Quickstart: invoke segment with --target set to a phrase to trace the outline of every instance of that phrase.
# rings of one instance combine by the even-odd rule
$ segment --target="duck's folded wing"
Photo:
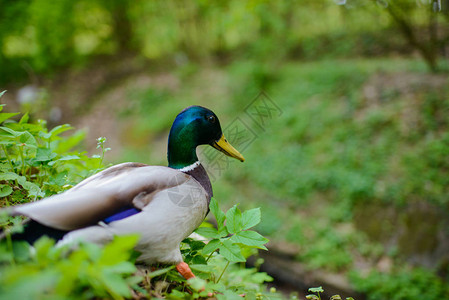
[[[111,167],[85,180],[70,190],[36,202],[26,204],[12,208],[12,215],[24,215],[47,226],[62,230],[74,230],[95,224],[124,209],[131,207],[142,209],[151,201],[153,195],[162,190],[179,185],[187,181],[191,176],[170,168],[159,166],[147,166],[127,163]]]

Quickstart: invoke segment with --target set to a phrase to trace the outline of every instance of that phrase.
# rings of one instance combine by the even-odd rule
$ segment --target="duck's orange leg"
[[[187,263],[183,262],[182,262],[176,265],[176,267],[177,271],[186,279],[194,278],[195,276],[191,270]]]

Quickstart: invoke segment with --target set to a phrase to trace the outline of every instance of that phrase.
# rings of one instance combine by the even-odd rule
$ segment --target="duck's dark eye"
[[[214,117],[216,116],[211,115],[209,116],[207,116],[207,120],[211,123],[215,123],[216,118]]]

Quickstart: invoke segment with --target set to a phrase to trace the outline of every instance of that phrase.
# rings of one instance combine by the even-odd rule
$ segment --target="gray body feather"
[[[102,244],[111,240],[114,235],[123,235],[136,233],[141,236],[135,249],[142,253],[138,260],[150,263],[178,263],[182,261],[179,245],[181,241],[193,232],[203,221],[208,211],[208,203],[211,196],[194,177],[175,169],[159,166],[149,166],[142,164],[125,163],[111,167],[81,182],[73,188],[65,192],[40,201],[19,206],[12,208],[12,214],[27,216],[36,221],[50,227],[70,231],[58,244],[63,244],[78,240],[88,241]],[[106,224],[101,221],[125,207],[134,207],[140,209],[140,213]]]

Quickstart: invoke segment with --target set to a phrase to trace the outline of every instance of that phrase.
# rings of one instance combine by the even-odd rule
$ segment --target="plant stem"
[[[207,257],[206,261],[207,263],[212,256],[215,251],[212,251],[210,255]]]
[[[216,283],[220,283],[219,282],[221,279],[223,275],[230,263],[230,261],[228,261],[226,265],[221,274]]]
[[[12,256],[11,259],[11,263],[14,267],[15,265],[15,261],[14,257],[12,241],[10,232],[8,231],[6,231],[6,237],[7,247],[10,249],[7,249],[11,252]]]
[[[19,152],[21,159],[21,175],[24,176],[25,176],[25,163],[23,151],[23,146],[19,146],[20,150]]]
[[[2,148],[8,161],[10,165],[12,173],[13,172],[15,172],[14,167],[12,163],[11,159],[7,151],[7,149],[5,145],[2,145]]]

